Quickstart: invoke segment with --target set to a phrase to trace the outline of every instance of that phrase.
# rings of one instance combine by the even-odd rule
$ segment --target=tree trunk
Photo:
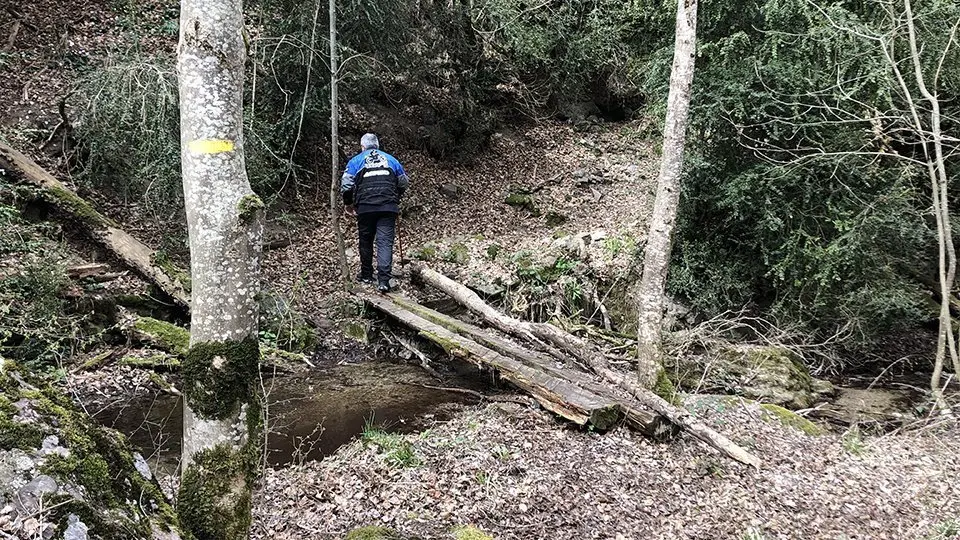
[[[177,507],[183,525],[197,538],[230,539],[247,538],[251,520],[251,491],[258,472],[260,431],[262,426],[261,407],[255,390],[259,359],[257,331],[260,247],[263,227],[263,203],[252,191],[245,171],[242,131],[242,98],[245,52],[242,34],[242,2],[238,0],[182,0],[178,57],[180,104],[182,173],[191,252],[192,298],[190,345],[182,370],[185,401],[181,483]]]
[[[339,220],[339,200],[340,172],[338,163],[339,147],[338,119],[339,115],[338,94],[338,62],[336,16],[336,0],[329,0],[330,66],[330,82],[331,162],[330,213],[331,225],[336,239],[341,268],[341,281],[344,291],[349,289],[350,279],[344,239]]]
[[[661,165],[658,180],[658,188],[645,248],[643,272],[638,297],[638,373],[640,385],[652,387],[663,364],[662,324],[665,306],[665,288],[672,248],[673,233],[678,210],[686,128],[688,124],[689,104],[694,73],[696,40],[697,0],[678,0],[676,21],[675,50],[671,76],[665,125]]]
[[[115,255],[125,264],[158,287],[180,306],[189,309],[189,277],[186,272],[166,260],[158,258],[156,252],[120,228],[118,224],[100,213],[87,201],[76,194],[32,160],[7,145],[0,143],[0,167],[22,182],[41,188],[45,199],[77,223],[92,239]]]

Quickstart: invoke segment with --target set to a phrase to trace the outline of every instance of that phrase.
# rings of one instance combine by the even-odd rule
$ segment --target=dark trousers
[[[377,259],[377,273],[378,283],[388,285],[391,278],[391,273],[397,214],[390,212],[371,212],[357,215],[358,223],[360,274],[362,278],[373,278],[373,260],[374,242],[376,243]]]

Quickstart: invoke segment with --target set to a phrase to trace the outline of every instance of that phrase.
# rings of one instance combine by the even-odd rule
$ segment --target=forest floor
[[[759,472],[722,458],[686,435],[668,444],[655,443],[624,428],[603,435],[565,428],[548,414],[509,403],[466,409],[453,420],[416,435],[404,435],[389,443],[354,442],[327,459],[298,467],[268,471],[256,507],[255,538],[340,538],[345,531],[364,525],[385,525],[412,536],[443,539],[458,525],[473,524],[501,539],[810,539],[949,539],[960,533],[960,464],[955,460],[960,434],[932,428],[871,438],[852,432],[814,436],[784,425],[756,404],[729,397],[691,396],[684,403],[712,426],[745,445],[765,461]],[[399,439],[411,447],[414,456],[401,463],[394,458]]]
[[[603,435],[571,428],[543,411],[511,404],[462,406],[452,419],[417,434],[364,436],[321,461],[268,470],[255,500],[255,538],[339,538],[354,526],[383,524],[423,538],[447,538],[455,525],[475,524],[500,539],[565,538],[646,539],[872,538],[941,540],[960,537],[960,433],[926,422],[887,435],[854,428],[812,436],[785,424],[759,405],[734,398],[685,397],[689,409],[765,460],[760,471],[748,470],[719,456],[684,434],[670,443],[654,443],[624,428]],[[399,232],[407,258],[416,254],[461,280],[503,278],[512,270],[510,261],[491,255],[494,245],[507,254],[544,252],[558,237],[589,232],[596,238],[615,238],[604,264],[616,269],[628,251],[615,246],[642,242],[656,175],[656,150],[643,123],[602,125],[586,132],[549,121],[538,126],[502,131],[473,165],[444,165],[419,152],[387,148],[403,162],[413,180]],[[53,152],[38,152],[59,121],[57,106],[78,66],[92,65],[121,41],[123,18],[107,0],[79,0],[66,9],[63,3],[44,0],[0,11],[0,48],[11,35],[13,46],[0,52],[0,91],[0,133],[53,170],[62,170],[63,160]],[[265,281],[290,298],[300,310],[314,315],[327,313],[337,280],[336,248],[327,215],[325,188],[271,218],[270,235],[291,240],[290,245],[268,251],[263,262]],[[145,373],[124,366],[72,378],[69,383],[109,386],[119,390],[150,385]],[[133,223],[147,241],[155,244],[167,230]],[[532,192],[531,206],[508,205],[508,195]],[[347,219],[345,237],[352,247],[356,226]],[[326,346],[339,347],[345,340],[330,336]],[[350,354],[368,355],[371,349],[361,347]],[[151,37],[169,44],[170,35]]]

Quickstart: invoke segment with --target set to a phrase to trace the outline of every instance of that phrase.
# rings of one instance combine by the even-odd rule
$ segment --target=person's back
[[[353,204],[358,214],[377,212],[386,212],[399,213],[399,201],[408,184],[408,179],[402,166],[397,159],[391,155],[376,148],[370,148],[363,151],[350,160],[346,168],[345,175],[349,174],[353,175]]]
[[[378,289],[382,292],[389,292],[392,266],[392,252],[400,200],[409,185],[409,179],[399,161],[391,155],[380,150],[378,138],[372,134],[365,134],[361,139],[361,153],[351,159],[348,163],[341,179],[341,191],[345,205],[348,209],[354,207],[357,215],[360,264],[359,281],[366,283],[373,282],[373,245],[375,239],[377,246],[377,267]]]

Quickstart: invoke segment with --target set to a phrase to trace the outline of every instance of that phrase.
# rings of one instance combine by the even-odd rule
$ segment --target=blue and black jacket
[[[399,161],[389,154],[378,149],[367,149],[351,159],[348,163],[341,179],[341,193],[345,204],[355,206],[358,214],[377,212],[399,213],[399,202],[409,185],[409,179]]]

